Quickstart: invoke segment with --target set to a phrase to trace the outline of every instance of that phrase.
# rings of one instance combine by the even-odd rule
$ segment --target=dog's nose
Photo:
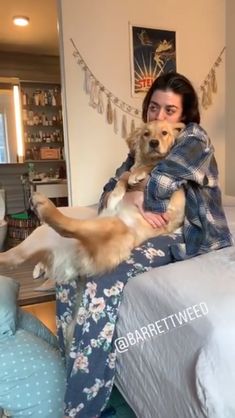
[[[159,140],[155,139],[151,139],[153,140],[150,140],[149,144],[151,148],[155,149],[156,148],[159,146]]]

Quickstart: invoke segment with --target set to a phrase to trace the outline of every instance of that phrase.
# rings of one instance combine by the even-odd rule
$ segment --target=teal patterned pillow
[[[0,275],[0,341],[3,336],[8,335],[13,335],[16,329],[17,309],[17,301],[19,289],[19,284],[13,279]]]
[[[42,339],[23,329],[16,330],[15,335],[2,337],[0,341],[0,406],[5,410],[9,411],[10,415],[15,418],[63,418],[63,401],[65,389],[65,368],[58,351]]]

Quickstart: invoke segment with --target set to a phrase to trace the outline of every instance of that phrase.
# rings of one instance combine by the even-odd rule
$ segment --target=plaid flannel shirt
[[[176,260],[179,260],[194,256],[212,250],[222,248],[233,244],[232,238],[228,228],[222,205],[221,194],[218,184],[218,173],[217,164],[214,155],[214,149],[206,132],[198,125],[194,123],[190,123],[178,138],[176,143],[167,157],[156,165],[150,174],[150,178],[146,187],[144,201],[145,209],[157,213],[162,213],[166,211],[169,200],[173,192],[181,187],[185,190],[186,197],[185,220],[183,226],[183,233],[185,244],[177,244],[171,248],[173,254]],[[127,159],[117,171],[115,177],[111,179],[108,184],[104,187],[104,192],[101,198],[101,207],[104,194],[114,188],[119,176],[125,171],[129,170],[134,161],[133,157],[130,154]]]

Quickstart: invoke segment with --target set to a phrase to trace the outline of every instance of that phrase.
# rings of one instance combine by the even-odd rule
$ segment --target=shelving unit
[[[61,87],[57,84],[53,84],[22,82],[21,84],[22,102],[22,112],[24,135],[25,157],[26,161],[43,162],[64,161],[64,152],[63,125],[62,118],[61,95]]]

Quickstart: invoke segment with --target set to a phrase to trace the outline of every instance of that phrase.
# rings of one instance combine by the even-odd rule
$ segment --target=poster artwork
[[[160,75],[167,72],[176,71],[176,47],[175,32],[173,31],[163,30],[133,26],[131,26],[131,38],[132,60],[131,64],[132,68],[132,95],[137,96],[142,93],[146,93],[154,80]]]

